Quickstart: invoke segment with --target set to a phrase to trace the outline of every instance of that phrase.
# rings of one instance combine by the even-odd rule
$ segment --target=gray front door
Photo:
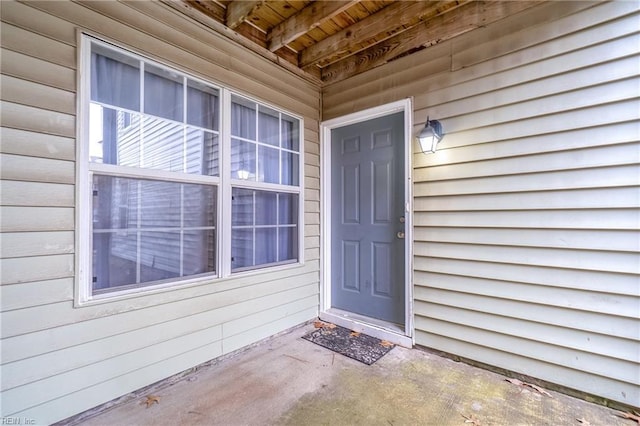
[[[405,213],[404,166],[404,113],[402,112],[331,130],[331,138],[331,233],[331,275],[332,307],[402,325],[405,317],[405,262],[404,217]]]

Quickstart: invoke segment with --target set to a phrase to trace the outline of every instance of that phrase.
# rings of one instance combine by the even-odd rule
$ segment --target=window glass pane
[[[277,262],[277,228],[257,228],[255,235],[255,264],[259,265]]]
[[[91,103],[89,109],[89,141],[90,161],[92,162],[135,167],[139,167],[140,139],[140,129],[141,115],[130,112],[103,107],[95,103]]]
[[[253,143],[232,139],[231,144],[231,177],[236,179],[249,180],[255,180],[256,172],[256,145]]]
[[[197,274],[215,272],[215,249],[216,203],[217,191],[216,186],[93,175],[93,271],[94,291],[98,292],[125,286],[138,286],[155,281]]]
[[[279,183],[279,151],[280,150],[263,146],[259,146],[258,168],[259,169],[258,180],[262,182],[275,183]]]
[[[294,154],[287,152],[283,151],[281,152],[282,160],[282,179],[281,183],[286,185],[299,186],[299,154]]]
[[[219,101],[218,90],[192,80],[188,80],[187,95],[187,123],[197,126],[213,130],[219,130]]]
[[[282,116],[282,147],[291,150],[295,151],[299,151],[299,120],[288,116],[284,114]]]
[[[261,142],[276,146],[279,146],[279,138],[280,134],[279,123],[279,113],[266,107],[260,106],[259,109],[259,131],[258,140]]]
[[[148,282],[180,277],[181,273],[180,269],[181,259],[180,255],[181,237],[180,232],[140,232],[140,282]]]
[[[294,194],[280,193],[278,199],[279,197],[279,224],[298,224],[298,195]]]
[[[248,229],[234,229],[232,232],[232,270],[253,266],[253,228]]]
[[[172,120],[183,122],[183,78],[175,73],[149,65],[145,65],[144,92],[144,112],[150,114]]]
[[[187,146],[186,171],[188,173],[215,176],[219,175],[219,137],[213,133],[189,127],[187,129],[186,142]]]
[[[110,50],[93,43],[91,58],[91,100],[136,111],[140,111],[140,71],[138,61],[127,56]]]
[[[256,104],[241,98],[232,95],[231,114],[231,135],[253,140],[256,140]]]
[[[278,194],[273,192],[260,191],[256,191],[255,201],[256,199],[255,212],[255,221],[256,225],[277,225],[277,198]]]
[[[298,247],[298,236],[296,227],[279,227],[278,230],[278,245],[279,243],[278,252],[278,261],[292,260],[297,259]]]
[[[105,289],[116,287],[131,285],[137,283],[137,264],[138,234],[135,232],[100,232],[94,230],[93,235],[92,277],[92,288],[94,292]]]
[[[149,116],[145,116],[143,122],[144,140],[142,150],[141,166],[147,168],[164,170],[178,172],[183,172],[185,168],[185,163],[183,147],[184,141],[184,134],[182,125]]]
[[[232,226],[250,226],[254,224],[254,191],[245,189],[233,188],[232,191]]]

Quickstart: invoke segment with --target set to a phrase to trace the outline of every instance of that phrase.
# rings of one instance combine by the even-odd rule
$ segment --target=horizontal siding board
[[[638,169],[637,165],[627,165],[629,166],[605,167],[577,170],[569,170],[541,173],[534,173],[511,176],[501,176],[427,182],[415,182],[414,187],[414,193],[416,197],[430,196],[505,193],[512,193],[530,191],[565,190],[591,188],[637,187],[638,181],[636,173]]]
[[[640,209],[623,209],[607,210],[606,215],[598,210],[537,210],[503,211],[438,212],[417,215],[414,222],[415,226],[444,227],[482,227],[489,228],[560,229],[593,229],[628,230],[632,232],[636,231],[640,218]]]
[[[636,317],[640,308],[640,295],[625,295],[613,294],[604,289],[600,292],[577,289],[570,289],[526,283],[503,281],[499,281],[427,272],[416,272],[415,283],[422,288],[415,291],[419,295],[429,294],[430,289],[438,289],[485,296],[531,303],[537,305],[543,305],[589,312],[602,313],[613,316],[627,317],[632,319]],[[640,340],[639,334],[636,340]]]
[[[2,179],[31,182],[73,184],[75,176],[75,163],[71,161],[6,154],[0,154],[0,175]]]
[[[7,23],[3,23],[0,29],[1,37],[0,43],[4,48],[29,55],[62,66],[73,69],[76,67],[76,49],[72,46],[57,41]]]
[[[559,326],[631,340],[637,342],[640,330],[640,325],[636,319],[626,317],[605,315],[597,313],[532,303],[492,297],[446,290],[415,286],[415,300],[449,306],[460,309],[465,309],[491,313],[501,317],[519,318],[528,321]],[[533,351],[532,355],[538,357],[541,353]],[[484,344],[493,344],[491,339]]]
[[[630,121],[580,129],[573,129],[553,134],[535,135],[528,137],[510,140],[498,141],[488,144],[466,145],[454,148],[447,149],[446,156],[436,154],[427,156],[421,153],[416,153],[414,161],[422,167],[426,167],[444,164],[454,165],[454,164],[494,159],[521,157],[533,154],[539,154],[593,147],[602,147],[638,141],[640,133],[640,124],[636,121]]]
[[[0,307],[2,312],[7,311],[73,300],[73,295],[74,281],[72,277],[66,278],[48,280],[17,284],[0,286],[0,292],[1,298]],[[5,373],[3,380],[11,376]]]
[[[70,208],[50,207],[27,207],[5,206],[0,208],[0,221],[2,232],[27,232],[50,231],[70,231],[74,229],[74,209]]]
[[[5,49],[1,49],[0,54],[2,57],[0,64],[0,70],[4,74],[46,85],[69,91],[75,91],[76,87],[75,74],[75,70],[71,69],[20,53]]]
[[[74,256],[71,254],[62,254],[60,255],[39,256],[18,258],[0,259],[0,265],[2,268],[2,274],[0,281],[2,285],[9,284],[13,284],[36,281],[59,278],[73,277],[74,271]],[[6,336],[3,332],[3,337]]]
[[[637,363],[612,359],[598,355],[531,340],[519,336],[507,335],[489,330],[433,319],[423,318],[421,322],[442,334],[458,339],[476,343],[490,337],[496,349],[514,353],[520,356],[527,356],[533,351],[539,351],[537,358],[542,361],[589,373],[595,375],[608,378],[633,385],[640,384],[637,379]]]
[[[23,257],[37,256],[57,254],[66,254],[74,252],[74,231],[59,231],[57,232],[5,232],[1,234],[0,257],[4,258]]]
[[[35,157],[75,161],[75,140],[72,138],[43,134],[41,133],[3,127],[0,130],[0,137],[2,141],[0,145],[0,152],[10,154],[14,154]]]
[[[28,182],[4,180],[0,182],[0,191],[3,197],[0,201],[0,205],[13,206],[74,207],[75,186],[71,185],[36,182]]]
[[[0,3],[0,12],[2,21],[38,34],[70,45],[75,47],[76,41],[76,30],[65,21],[31,7],[27,4],[12,0],[5,0]]]
[[[414,238],[416,242],[424,243],[437,242],[477,244],[487,245],[550,248],[566,248],[590,250],[599,250],[615,252],[619,251],[636,253],[640,252],[640,231],[633,232],[625,231],[598,230],[548,229],[514,229],[461,227],[459,228],[415,228],[414,233]]]
[[[0,77],[0,83],[2,86],[1,98],[4,100],[15,103],[54,111],[69,114],[75,114],[75,93],[58,89],[48,86],[4,75]]]
[[[414,208],[416,212],[453,211],[527,210],[622,208],[633,208],[639,205],[640,197],[640,187],[619,187],[617,188],[604,188],[549,191],[536,191],[512,193],[496,193],[473,195],[419,197],[414,200]]]
[[[447,321],[471,327],[481,324],[491,331],[510,335],[515,330],[520,330],[518,337],[562,347],[573,349],[583,352],[595,354],[610,358],[605,363],[618,360],[630,362],[632,369],[639,360],[637,342],[630,340],[617,338],[600,334],[568,329],[561,326],[554,326],[546,324],[527,322],[514,318],[499,317],[499,319],[490,313],[468,310],[462,310],[442,305],[423,302],[417,302],[415,308],[415,312],[418,317],[431,318],[441,321]],[[633,380],[633,375],[618,378],[622,381]],[[615,376],[619,372],[610,372]]]
[[[529,247],[481,245],[476,243],[470,244],[433,242],[426,244],[416,244],[414,251],[417,256],[444,258],[465,259],[473,261],[535,265],[584,270],[607,271],[634,274],[640,274],[640,253],[634,253],[588,250],[578,250],[573,248],[559,249]]]
[[[622,165],[634,165],[640,163],[640,141],[628,144],[614,145],[548,153],[511,158],[479,161],[462,164],[458,164],[454,169],[446,165],[436,166],[414,170],[414,179],[421,181],[428,179],[432,181],[454,179],[475,178],[485,176],[504,176],[528,173],[533,173],[602,167],[608,167]]]
[[[557,287],[561,289],[574,289],[632,296],[640,296],[640,289],[637,284],[638,280],[637,275],[595,271],[584,271],[550,267],[539,265],[500,264],[498,269],[495,263],[488,262],[451,259],[415,257],[414,262],[416,276],[428,271],[443,274],[502,281],[525,283],[537,285]]]
[[[75,118],[73,115],[50,111],[10,102],[2,101],[0,105],[2,112],[2,125],[7,127],[69,137],[75,137]]]
[[[434,333],[430,333],[422,331],[416,331],[416,343],[423,346],[435,348],[454,354],[465,354],[463,356],[486,364],[503,368],[507,365],[510,370],[533,377],[542,378],[550,382],[565,386],[571,389],[576,389],[579,383],[580,391],[598,395],[615,395],[618,401],[635,406],[640,405],[640,387],[603,377],[595,377],[588,373],[573,369],[569,369],[563,366],[540,361],[534,358],[529,354],[525,356],[516,355],[512,353]],[[418,319],[417,324],[424,324]]]
[[[10,362],[42,353],[42,348],[56,350],[94,340],[98,336],[105,338],[113,335],[210,310],[218,310],[221,322],[239,318],[269,303],[282,303],[288,300],[309,296],[311,291],[317,286],[317,274],[307,274],[238,288],[231,290],[199,297],[195,300],[185,299],[137,310],[130,309],[116,314],[110,305],[99,305],[85,307],[76,312],[70,309],[68,304],[63,303],[8,312],[3,315],[2,331],[7,344],[2,347],[2,362]],[[48,343],[39,347],[19,350],[8,345],[13,336],[17,337],[16,341]]]

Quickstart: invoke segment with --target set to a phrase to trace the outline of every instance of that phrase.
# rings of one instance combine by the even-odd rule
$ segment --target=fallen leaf
[[[321,321],[315,321],[314,323],[314,327],[317,328],[321,328],[325,326],[325,323]]]
[[[159,404],[160,397],[158,396],[153,395],[149,395],[145,398],[147,399],[143,402],[146,404],[146,408],[148,408],[154,404]]]
[[[528,383],[524,383],[524,385],[530,387],[543,395],[553,398],[553,396],[548,392],[542,388],[536,385]]]
[[[475,426],[479,426],[481,425],[480,420],[472,414],[469,416],[462,415],[463,418],[465,418],[465,423],[469,423]]]
[[[394,344],[390,342],[385,340],[382,340],[380,343],[381,346],[386,347],[392,347],[393,345]]]
[[[581,419],[576,419],[578,422],[586,426],[591,426],[590,422],[584,419],[585,418],[579,418]]]
[[[524,385],[524,382],[520,381],[521,380],[510,378],[505,379],[505,380],[513,384],[520,386]]]
[[[640,425],[640,416],[638,413],[634,412],[635,413],[618,412],[616,415],[623,418],[632,420],[636,422],[636,423]]]
[[[360,332],[352,331],[350,334],[351,337],[357,337],[361,334]]]
[[[326,326],[326,328],[333,329],[335,329],[337,327],[336,324],[330,323],[329,322]]]

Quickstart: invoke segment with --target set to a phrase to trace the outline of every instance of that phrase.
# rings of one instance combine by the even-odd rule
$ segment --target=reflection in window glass
[[[144,108],[145,113],[176,121],[183,122],[183,95],[184,91],[183,82],[183,78],[169,71],[149,65],[145,67],[144,83],[145,87],[144,94],[145,101]]]

